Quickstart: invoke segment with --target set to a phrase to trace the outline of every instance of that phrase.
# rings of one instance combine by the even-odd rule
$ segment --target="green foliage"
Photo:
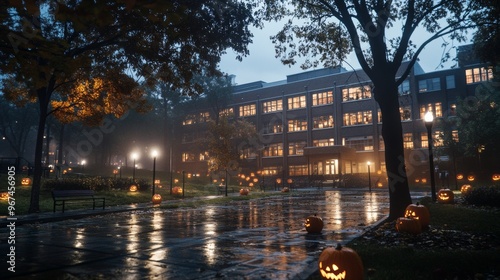
[[[100,191],[123,190],[128,190],[128,189],[132,183],[130,179],[117,179],[98,177],[86,177],[84,178],[51,179],[45,181],[43,187],[46,190],[62,190],[85,189]],[[151,189],[151,183],[144,179],[136,179],[134,184],[138,186],[139,191],[143,191]]]
[[[485,206],[500,207],[500,185],[495,185],[497,186],[492,186],[472,188],[470,191],[463,195],[464,201],[468,204],[479,206]]]

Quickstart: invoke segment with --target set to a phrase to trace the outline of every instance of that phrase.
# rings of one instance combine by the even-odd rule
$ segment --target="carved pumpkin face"
[[[29,178],[22,178],[21,183],[21,185],[26,186],[32,185],[31,184],[31,179]]]
[[[460,173],[458,175],[457,173],[456,179],[458,180],[462,180],[464,177],[464,175]]]
[[[401,217],[396,220],[396,229],[398,232],[402,232],[414,234],[420,234],[422,231],[422,227],[419,220],[410,218]]]
[[[248,195],[249,193],[249,189],[247,188],[243,188],[241,189],[240,190],[240,195]]]
[[[460,190],[462,195],[464,195],[471,191],[472,190],[472,186],[468,184],[464,184],[466,185],[462,185]]]
[[[8,200],[9,195],[8,192],[1,192],[0,195],[0,200]]]
[[[308,216],[304,224],[305,227],[307,232],[310,233],[321,233],[322,230],[324,225],[323,220],[319,217],[315,215],[313,216]]]
[[[152,203],[155,204],[160,204],[162,200],[162,198],[160,194],[154,194],[152,198]]]
[[[450,204],[454,203],[454,196],[453,192],[449,189],[443,189],[439,190],[437,195],[437,199],[439,203]]]
[[[430,222],[430,214],[427,208],[423,205],[421,205],[417,202],[416,204],[412,204],[408,205],[405,211],[405,216],[403,217],[408,218],[415,219],[420,221],[421,226],[423,229],[428,227]]]
[[[337,280],[349,279],[358,280],[363,280],[363,265],[360,257],[355,251],[347,247],[342,247],[339,243],[336,248],[330,247],[326,248],[320,255],[318,265],[322,279]]]
[[[177,195],[182,194],[183,192],[182,188],[178,186],[176,186],[172,188],[172,194]]]
[[[283,187],[281,191],[282,192],[289,192],[289,188],[287,187]]]
[[[493,174],[492,176],[492,180],[495,181],[499,181],[500,179],[500,174]]]
[[[129,187],[129,191],[132,192],[136,192],[138,189],[137,185],[132,185]]]
[[[469,175],[468,177],[467,175],[467,180],[472,182],[473,181],[475,180],[475,176],[473,175]]]

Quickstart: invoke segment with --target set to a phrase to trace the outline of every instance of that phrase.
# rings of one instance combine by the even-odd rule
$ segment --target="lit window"
[[[280,99],[277,100],[267,101],[262,104],[263,108],[263,113],[268,113],[272,112],[281,111],[283,110],[282,104],[282,100]]]
[[[264,167],[262,173],[262,175],[277,175],[278,173],[278,167],[276,166],[272,166],[268,167]]]
[[[432,104],[432,103],[425,105],[421,105],[420,108],[420,118],[423,119],[424,119],[425,114],[429,111],[432,112],[434,117],[442,117],[442,104],[439,102]]]
[[[344,145],[345,146],[355,149],[357,151],[373,151],[373,137],[371,136],[367,136],[365,137],[355,137],[345,138],[343,139]]]
[[[226,108],[228,109],[224,109],[219,112],[219,116],[221,117],[226,116],[224,117],[229,117],[234,116],[234,112],[233,108]]]
[[[481,82],[485,81],[489,81],[493,79],[493,73],[492,68],[488,67],[489,68],[482,67],[480,68],[476,68],[464,70],[466,71],[466,83],[469,84]]]
[[[299,176],[308,175],[307,172],[308,172],[307,165],[293,165],[289,166],[289,176]]]
[[[262,133],[265,134],[269,134],[282,133],[283,131],[283,127],[281,123],[281,120],[278,121],[280,122],[274,121],[273,121],[265,123],[264,124],[262,128]]]
[[[275,144],[271,144],[266,147],[265,148],[263,151],[263,156],[265,157],[282,156],[283,154],[283,147],[282,143],[277,143]]]
[[[342,89],[342,97],[344,102],[346,101],[359,100],[366,99],[370,99],[372,95],[371,92],[371,87],[367,85],[362,87],[358,87],[346,88]]]
[[[404,106],[399,108],[400,112],[401,120],[404,121],[410,121],[411,119],[411,106]]]
[[[405,149],[413,149],[414,145],[413,142],[413,138],[412,133],[404,133],[403,136],[403,145]]]
[[[326,92],[316,93],[312,94],[312,106],[324,105],[333,103],[333,92],[331,91]]]
[[[323,139],[313,140],[313,146],[316,147],[330,146],[334,146],[334,138],[329,138],[331,139]]]
[[[185,162],[195,161],[195,154],[193,153],[183,153],[182,156],[182,161]]]
[[[209,112],[200,112],[199,115],[199,121],[200,123],[207,122],[210,120],[210,116]]]
[[[459,142],[459,137],[458,130],[452,130],[452,140],[455,142]]]
[[[372,123],[372,112],[370,111],[364,111],[360,112],[346,113],[344,115],[344,126],[363,125]]]
[[[258,156],[257,155],[254,150],[255,149],[247,148],[240,151],[240,159],[254,159]]]
[[[195,124],[197,119],[197,117],[195,115],[189,114],[185,116],[183,123],[183,125],[188,125]]]
[[[303,131],[307,130],[307,121],[305,120],[288,120],[288,131],[290,132],[299,131]]]
[[[424,148],[428,148],[428,136],[427,132],[423,132],[425,133],[421,133],[420,139],[421,141],[421,147]]]
[[[333,116],[331,115],[328,116],[321,116],[313,117],[313,129],[334,128],[334,123]]]
[[[256,106],[255,104],[251,104],[249,105],[244,105],[239,107],[239,115],[240,117],[251,116],[256,114]]]
[[[289,143],[289,155],[303,155],[303,149],[306,145],[306,142],[304,141],[300,141],[302,142],[295,142]]]
[[[304,95],[300,96],[288,98],[288,110],[298,109],[301,108],[305,108],[306,106],[306,97],[307,96]]]

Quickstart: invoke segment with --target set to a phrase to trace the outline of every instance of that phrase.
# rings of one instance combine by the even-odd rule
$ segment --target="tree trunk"
[[[385,157],[388,180],[389,193],[390,199],[390,205],[389,220],[394,220],[404,215],[405,209],[412,202],[409,189],[405,163],[402,130],[399,108],[398,91],[394,76],[389,74],[384,75],[385,71],[373,71],[379,73],[381,77],[372,79],[375,87],[374,94],[376,100],[381,110],[382,116],[382,134],[385,145]]]

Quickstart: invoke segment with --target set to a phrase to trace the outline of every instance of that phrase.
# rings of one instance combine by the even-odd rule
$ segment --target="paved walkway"
[[[369,193],[364,190],[336,190],[332,191],[295,192],[288,196],[279,196],[247,201],[235,201],[223,205],[195,208],[162,209],[143,205],[109,208],[105,211],[71,211],[64,213],[48,213],[18,217],[15,230],[11,232],[2,218],[0,254],[6,259],[12,245],[7,244],[8,235],[15,234],[15,273],[8,272],[5,259],[2,266],[1,278],[20,279],[305,279],[316,271],[317,258],[324,248],[339,243],[345,243],[359,235],[369,226],[384,218],[388,212],[388,195],[386,191],[376,191]],[[323,218],[325,225],[322,234],[308,234],[302,225],[306,217],[314,213]],[[96,212],[107,214],[94,216]]]

